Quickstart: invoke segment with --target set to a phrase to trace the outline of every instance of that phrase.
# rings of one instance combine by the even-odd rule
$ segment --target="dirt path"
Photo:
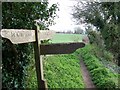
[[[95,88],[95,86],[92,81],[88,70],[87,69],[83,61],[84,60],[80,60],[80,63],[82,74],[86,88]]]

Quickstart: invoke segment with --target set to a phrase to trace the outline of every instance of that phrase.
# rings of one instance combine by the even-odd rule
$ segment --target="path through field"
[[[95,88],[95,86],[92,81],[88,70],[87,69],[82,59],[81,58],[80,63],[81,69],[83,78],[85,83],[86,88]]]

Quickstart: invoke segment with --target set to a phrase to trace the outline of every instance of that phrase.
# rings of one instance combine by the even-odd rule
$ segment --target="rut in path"
[[[81,57],[80,60],[81,58],[80,63],[81,68],[83,79],[85,84],[85,88],[96,88],[91,79],[89,72],[86,67]]]

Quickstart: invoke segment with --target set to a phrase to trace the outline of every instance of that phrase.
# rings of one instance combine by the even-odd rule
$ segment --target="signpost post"
[[[26,30],[20,29],[22,30],[18,29],[2,29],[0,33],[3,38],[8,38],[6,39],[12,40],[10,41],[14,44],[19,44],[23,43],[34,42],[35,63],[36,70],[37,76],[38,85],[38,89],[42,89],[45,90],[47,89],[47,85],[44,79],[43,70],[43,66],[42,62],[41,55],[52,54],[68,54],[74,52],[76,49],[81,48],[85,46],[85,44],[81,42],[77,43],[68,43],[52,44],[40,45],[40,40],[42,40],[51,39],[53,35],[55,32],[48,30]]]
[[[40,49],[40,42],[38,34],[38,30],[35,30],[35,39],[36,39],[34,43],[34,47],[35,59],[35,63],[37,75],[38,85],[39,90],[40,88],[45,89],[47,89],[47,85],[44,80],[43,73],[43,69],[42,58],[39,56],[41,56],[40,52],[41,54]]]

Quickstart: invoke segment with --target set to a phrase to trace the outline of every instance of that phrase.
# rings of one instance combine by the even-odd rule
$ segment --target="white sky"
[[[50,7],[52,5],[50,4],[58,3],[59,4],[58,8],[59,6],[59,12],[58,10],[57,14],[59,17],[55,19],[56,24],[52,26],[48,27],[51,29],[49,30],[62,31],[73,30],[73,29],[75,26],[75,22],[73,22],[73,19],[71,14],[72,12],[72,6],[75,5],[76,2],[73,0],[49,0],[50,5],[49,3]],[[79,26],[82,28],[83,28],[83,26]]]

